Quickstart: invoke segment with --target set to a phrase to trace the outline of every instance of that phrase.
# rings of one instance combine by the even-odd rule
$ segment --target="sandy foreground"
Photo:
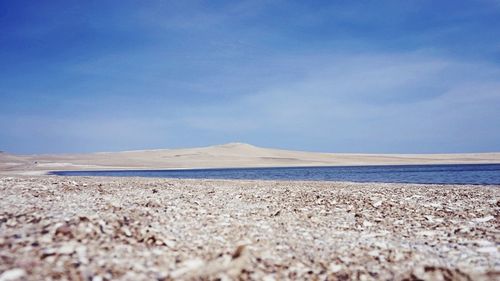
[[[0,176],[0,280],[181,280],[199,279],[280,280],[292,279],[313,280],[419,280],[500,280],[500,186],[472,186],[264,181],[185,180],[130,178]]]

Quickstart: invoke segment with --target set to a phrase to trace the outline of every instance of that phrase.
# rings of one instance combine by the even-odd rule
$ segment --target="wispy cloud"
[[[414,150],[419,152],[456,151],[481,146],[482,139],[470,144],[470,135],[496,135],[492,133],[477,131],[484,130],[483,122],[500,122],[500,118],[496,112],[500,103],[500,83],[496,79],[500,73],[500,69],[493,65],[469,63],[422,54],[376,55],[349,54],[323,58],[317,61],[316,67],[303,66],[301,78],[293,81],[285,81],[277,86],[262,89],[255,93],[242,96],[238,99],[215,107],[198,106],[195,115],[185,118],[185,125],[223,132],[236,131],[231,124],[246,124],[240,128],[251,131],[265,131],[270,141],[262,140],[267,145],[274,143],[278,139],[293,146],[297,139],[301,143],[312,137],[323,149],[336,150],[335,147],[343,147],[345,151],[357,151],[361,147],[371,147],[363,142],[374,142],[386,152],[400,152],[402,148],[417,142],[430,145],[434,139],[449,140],[449,145],[442,144],[439,148],[423,145]],[[489,130],[500,132],[492,126]],[[375,152],[373,148],[368,148],[368,152]]]
[[[246,79],[226,86],[221,97],[214,101],[194,100],[183,104],[176,99],[157,99],[145,100],[140,94],[128,101],[116,96],[99,100],[103,107],[98,114],[84,115],[85,108],[96,108],[91,104],[74,104],[81,112],[70,118],[34,115],[30,117],[2,116],[2,120],[15,123],[14,128],[5,122],[0,126],[11,129],[2,133],[14,135],[21,139],[31,135],[45,140],[44,145],[50,146],[50,141],[64,142],[63,146],[70,147],[76,143],[83,149],[100,143],[102,149],[120,149],[139,148],[148,142],[148,147],[165,147],[165,143],[177,147],[239,140],[253,142],[260,145],[273,146],[278,143],[289,148],[300,149],[304,143],[312,144],[309,149],[315,150],[349,152],[433,152],[487,151],[500,142],[500,129],[490,124],[500,123],[499,109],[500,99],[500,68],[493,64],[462,61],[425,52],[378,54],[318,54],[276,58],[270,65],[271,72],[287,71],[285,66],[293,66],[293,75],[278,75],[271,81],[259,80],[261,66],[244,70]],[[223,72],[213,77],[204,79],[204,86],[213,87],[231,81],[231,74]],[[260,81],[259,85],[247,85],[252,81]],[[237,78],[242,73],[233,73]]]
[[[350,152],[432,152],[500,150],[499,89],[500,66],[498,58],[500,11],[493,1],[363,2],[245,1],[230,2],[180,1],[121,2],[119,6],[105,3],[72,3],[64,1],[56,5],[39,4],[28,7],[8,3],[8,14],[0,18],[0,126],[0,149],[15,152],[45,152],[115,150],[157,147],[197,146],[238,140],[259,145],[311,150]]]

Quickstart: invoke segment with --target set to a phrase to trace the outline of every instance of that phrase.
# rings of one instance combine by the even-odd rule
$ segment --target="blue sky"
[[[0,150],[16,153],[49,153],[105,151],[202,146],[237,141],[262,146],[314,151],[384,153],[476,152],[500,151],[500,0],[466,1],[96,1],[0,1]]]

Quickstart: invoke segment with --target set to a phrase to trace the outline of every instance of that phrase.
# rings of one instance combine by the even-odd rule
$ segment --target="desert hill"
[[[435,154],[351,154],[307,152],[264,148],[242,143],[227,143],[229,144],[195,148],[143,150],[116,152],[106,152],[82,154],[14,155],[0,152],[0,171],[35,171],[68,170],[125,169],[158,169],[181,168],[251,167],[294,166],[325,166],[348,165],[435,164],[470,163],[500,163],[500,153]]]

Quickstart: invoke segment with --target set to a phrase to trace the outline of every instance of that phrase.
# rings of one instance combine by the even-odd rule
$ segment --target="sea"
[[[401,183],[442,184],[500,185],[500,164],[448,164],[446,165],[395,165],[373,166],[339,166],[317,167],[283,167],[261,168],[225,168],[203,169],[180,169],[158,170],[128,170],[84,171],[62,171],[52,172],[52,174],[64,176],[102,176],[125,177],[143,177],[189,179],[226,179],[259,180],[341,181],[358,182]]]

